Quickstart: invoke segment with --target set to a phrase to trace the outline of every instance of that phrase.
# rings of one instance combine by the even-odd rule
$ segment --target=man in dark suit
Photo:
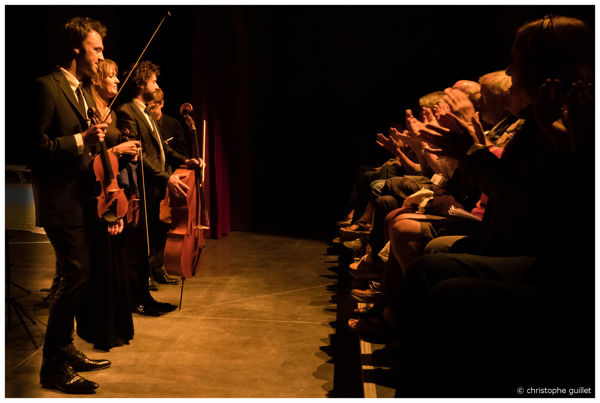
[[[178,120],[162,112],[164,105],[164,92],[159,87],[154,93],[153,98],[147,105],[151,115],[157,123],[158,130],[165,144],[166,142],[175,151],[186,158],[190,156],[188,145],[184,131]],[[166,284],[178,284],[178,279],[169,277],[166,272],[163,266],[158,266],[159,260],[154,265],[150,267],[150,289],[156,289],[157,283]],[[168,169],[174,171],[180,166],[168,164],[173,161],[167,160]],[[176,159],[175,164],[180,162]]]
[[[93,219],[95,214],[91,202],[93,181],[90,170],[91,147],[103,139],[107,128],[106,124],[88,125],[86,109],[95,105],[91,94],[80,85],[82,80],[95,74],[99,63],[103,58],[103,38],[106,31],[105,27],[97,21],[87,18],[76,17],[68,21],[61,29],[61,51],[58,69],[35,81],[33,96],[34,110],[29,139],[34,192],[36,199],[36,212],[39,225],[43,226],[56,254],[57,291],[51,303],[44,345],[40,381],[43,387],[56,388],[67,393],[93,393],[98,385],[78,375],[75,371],[95,370],[110,367],[110,360],[90,360],[73,345],[74,319],[78,304],[86,288],[90,275],[89,221]]]
[[[159,88],[154,94],[153,100],[148,105],[152,115],[156,121],[160,132],[164,140],[168,142],[169,146],[174,150],[188,159],[190,156],[191,145],[181,124],[177,119],[167,114],[163,113],[162,109],[164,108],[165,103],[163,90]],[[177,167],[171,167],[174,171]]]
[[[200,166],[200,162],[195,159],[189,159],[173,150],[169,145],[164,143],[156,123],[147,107],[158,87],[157,80],[161,70],[149,61],[142,61],[130,76],[133,92],[133,100],[117,108],[117,124],[120,130],[129,130],[129,136],[140,140],[142,145],[143,175],[143,182],[145,189],[145,204],[147,215],[147,234],[142,220],[141,230],[136,231],[138,239],[132,242],[138,245],[142,244],[141,248],[129,248],[133,251],[128,267],[132,270],[130,274],[131,281],[132,311],[141,315],[156,316],[175,310],[175,305],[154,301],[148,290],[148,280],[150,271],[163,266],[167,227],[159,219],[160,201],[165,197],[167,186],[177,195],[184,196],[188,188],[178,175],[172,174],[171,169],[166,165],[167,160],[171,166],[187,165],[191,168]],[[147,253],[145,236],[148,236],[150,254]],[[141,176],[137,183],[142,183]]]

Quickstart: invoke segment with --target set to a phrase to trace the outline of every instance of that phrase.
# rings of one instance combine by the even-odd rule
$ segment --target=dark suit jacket
[[[158,142],[151,129],[144,115],[132,101],[117,107],[117,124],[120,130],[128,129],[130,132],[129,136],[139,139],[142,143],[144,176],[147,198],[148,202],[154,202],[162,200],[165,196],[167,183],[169,178],[172,173],[168,167],[161,163],[160,150]],[[163,147],[166,161],[173,166],[178,166],[184,163],[186,158],[175,151],[169,146],[163,143]]]
[[[190,151],[187,139],[183,129],[179,121],[175,118],[163,113],[161,117],[158,121],[159,130],[164,140],[168,139],[172,137],[172,139],[169,143],[169,146],[178,153],[189,158],[190,154]]]
[[[59,226],[80,226],[85,223],[84,219],[90,219],[88,210],[92,201],[94,180],[91,175],[89,147],[85,147],[82,155],[78,154],[74,135],[82,132],[88,127],[86,118],[82,112],[64,74],[57,70],[50,74],[35,80],[33,92],[33,116],[28,136],[33,177],[34,194],[36,198],[36,212],[39,225],[52,227]],[[84,96],[89,106],[95,106],[92,95],[84,88]]]

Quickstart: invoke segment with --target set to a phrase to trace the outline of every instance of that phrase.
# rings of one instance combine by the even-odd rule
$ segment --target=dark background
[[[413,108],[421,95],[450,86],[459,79],[477,79],[481,74],[505,68],[510,60],[510,48],[516,29],[525,22],[548,14],[576,16],[594,26],[595,6],[171,6],[6,6],[5,80],[6,84],[6,164],[24,164],[28,150],[20,144],[27,115],[27,95],[23,90],[32,79],[48,73],[55,65],[56,34],[60,25],[75,15],[97,18],[108,27],[104,56],[115,60],[122,70],[134,62],[167,10],[173,11],[143,57],[161,66],[159,84],[166,93],[165,112],[177,117],[180,103],[208,104],[219,127],[230,178],[232,229],[253,230],[298,236],[331,237],[336,219],[342,216],[359,165],[378,165],[390,157],[375,144],[375,134],[402,119],[405,108]]]

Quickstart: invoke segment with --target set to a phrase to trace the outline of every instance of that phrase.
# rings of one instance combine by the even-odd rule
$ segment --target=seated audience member
[[[445,191],[436,193],[425,209],[426,214],[402,214],[394,218],[389,225],[389,235],[393,256],[404,272],[413,259],[421,255],[426,244],[434,238],[444,235],[459,235],[476,234],[479,229],[478,221],[473,221],[448,214],[449,206],[462,209],[465,207],[458,195]],[[510,104],[506,102],[511,82],[503,70],[482,76],[480,80],[481,86],[480,116],[485,123],[495,126],[487,133],[486,140],[487,144],[493,143],[490,136],[496,140],[502,138],[504,143],[521,127],[523,122],[510,114]],[[473,213],[483,217],[484,206],[487,202],[487,198],[484,194]],[[503,143],[498,146],[494,145],[489,148],[499,158],[502,152]]]
[[[370,231],[373,218],[373,208],[372,201],[375,195],[379,195],[381,187],[381,182],[376,183],[374,190],[371,186],[374,182],[407,174],[424,174],[430,176],[431,171],[422,156],[422,150],[414,147],[407,143],[406,144],[397,136],[391,142],[392,130],[390,128],[390,140],[378,132],[377,143],[389,151],[396,157],[389,160],[378,168],[370,169],[363,167],[358,179],[355,183],[350,198],[349,205],[352,213],[346,216],[344,220],[339,222],[342,227],[341,233],[346,234],[345,239],[353,238],[347,234],[357,231],[364,233]],[[430,108],[442,101],[446,95],[442,90],[425,95],[419,99],[419,106]]]
[[[394,295],[398,276],[403,274],[410,262],[423,253],[426,244],[433,239],[443,235],[464,234],[477,235],[480,229],[480,223],[476,218],[482,219],[488,198],[482,194],[473,212],[475,220],[449,214],[449,207],[452,206],[461,210],[475,202],[474,195],[468,193],[472,190],[460,184],[460,173],[456,172],[444,187],[437,188],[425,206],[424,213],[415,213],[414,209],[404,207],[387,215],[384,228],[390,233],[385,238],[390,240],[390,261],[385,267],[385,275],[382,287],[372,287],[366,290],[354,289],[351,294],[361,302],[375,302],[381,297],[385,300],[372,309],[376,312],[381,310]],[[487,125],[497,123],[486,135],[486,143],[492,143],[487,139],[490,135],[497,139],[508,139],[508,133],[514,133],[524,123],[512,115],[519,112],[511,109],[508,94],[511,82],[503,70],[485,75],[480,78],[481,88],[480,114]],[[374,332],[369,323],[355,323],[353,328],[365,332]],[[441,104],[436,115],[441,119],[449,112],[447,106]],[[375,258],[373,255],[363,258],[362,267],[368,264]],[[500,147],[493,146],[490,148],[498,158],[502,151]],[[481,126],[478,131],[484,131]],[[430,122],[434,121],[430,116]]]
[[[359,270],[368,272],[379,271],[375,266],[379,261],[377,255],[385,244],[385,217],[392,211],[402,207],[408,196],[423,189],[434,190],[445,187],[447,179],[451,177],[456,167],[453,161],[425,152],[427,145],[417,133],[422,124],[413,116],[411,111],[407,109],[406,118],[406,123],[408,130],[402,134],[402,139],[410,145],[416,155],[420,156],[420,162],[422,166],[430,166],[435,174],[430,178],[423,176],[401,176],[388,179],[381,192],[381,196],[373,201],[375,214],[374,226],[370,234],[365,256],[358,262],[351,264],[350,268],[353,272]],[[434,94],[442,94],[437,99],[437,104],[430,103],[433,107],[440,106],[435,112],[445,110],[449,113],[451,104],[454,112],[469,120],[475,115],[475,110],[467,95],[462,91],[455,89],[447,89],[443,92],[438,92],[430,94],[421,98],[419,102],[424,104],[426,100],[433,101],[430,97]],[[429,108],[422,106],[426,119],[426,123],[432,122],[436,119]],[[479,94],[479,84],[471,81],[461,80],[456,83],[472,83],[469,88],[476,88]],[[389,140],[379,134],[380,142],[384,143]]]
[[[404,174],[418,174],[422,172],[425,162],[421,156],[417,157],[416,153],[422,154],[422,151],[415,148],[414,144],[409,146],[408,142],[403,141],[402,136],[396,128],[392,127],[389,132],[389,139],[380,133],[377,134],[377,143],[395,156],[393,161],[401,167]],[[340,229],[340,234],[346,238],[351,238],[347,234],[357,233],[357,231],[362,231],[368,233],[371,229],[374,217],[373,203],[381,194],[386,182],[386,178],[373,180],[369,184],[369,190],[366,194],[368,198],[367,205],[362,214],[355,223]],[[397,174],[391,177],[398,177]]]

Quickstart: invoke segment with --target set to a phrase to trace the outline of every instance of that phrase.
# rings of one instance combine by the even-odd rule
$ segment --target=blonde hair
[[[507,93],[511,86],[512,82],[511,77],[506,74],[505,70],[501,70],[486,74],[480,77],[478,81],[482,89],[485,87],[486,90],[495,95],[503,95]]]
[[[92,79],[92,84],[96,85],[106,78],[114,71],[115,76],[118,72],[118,68],[117,63],[110,59],[105,59],[99,62],[98,67],[97,73]]]

